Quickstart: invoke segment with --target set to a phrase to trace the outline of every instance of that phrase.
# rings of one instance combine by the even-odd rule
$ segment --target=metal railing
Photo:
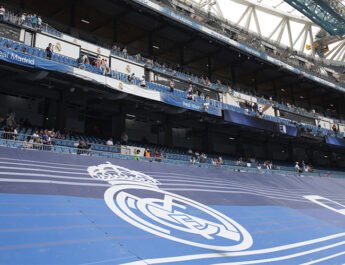
[[[96,157],[101,157],[117,159],[136,160],[135,156],[118,153],[94,150],[92,149],[83,149],[76,147],[48,144],[40,142],[32,142],[15,139],[20,135],[12,135],[11,133],[7,133],[5,138],[3,133],[0,142],[0,146],[4,147],[35,151],[51,152],[65,154],[78,155]],[[209,163],[200,163],[192,164],[188,161],[177,160],[160,157],[159,158],[155,157],[148,158],[144,157],[140,157],[139,160],[149,162],[153,162],[178,165],[179,166],[185,166],[187,165],[202,168],[219,168],[235,172],[278,175],[289,176],[301,176],[336,177],[344,178],[345,174],[341,173],[327,171],[323,171],[312,173],[306,172],[302,173],[298,173],[292,170],[272,169],[259,169],[255,167],[248,167],[240,165],[213,165]]]

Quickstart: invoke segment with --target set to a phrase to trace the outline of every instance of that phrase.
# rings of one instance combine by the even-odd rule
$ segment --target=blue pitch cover
[[[127,160],[107,160],[95,157],[50,153],[31,150],[0,148],[0,264],[122,264],[129,265],[164,264],[345,264],[345,179],[242,173],[216,168],[205,169],[194,166],[183,166]]]

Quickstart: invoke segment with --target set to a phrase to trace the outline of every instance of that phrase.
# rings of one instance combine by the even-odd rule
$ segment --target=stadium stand
[[[213,14],[219,3],[172,0],[118,0],[114,1],[62,0],[0,1],[0,264],[107,264],[118,265],[170,264],[183,265],[238,264],[344,264],[345,158],[345,81],[342,63],[295,51],[249,30],[253,23],[258,24],[258,10],[286,16],[277,27],[279,38],[285,37],[280,27],[290,29],[291,23],[306,22],[299,36],[304,46],[310,40],[310,49],[320,51],[313,39],[316,25],[309,20],[263,6],[265,1],[233,0],[237,5],[246,4],[241,20],[249,16],[243,28]],[[335,51],[345,58],[345,44],[340,41]]]
[[[42,49],[32,48],[26,45],[23,45],[17,42],[9,40],[2,38],[0,40],[0,44],[2,47],[12,49],[16,51],[23,51],[24,50],[27,54],[40,57],[42,58],[46,58],[46,52]],[[90,64],[80,64],[78,65],[76,60],[63,56],[54,54],[51,60],[67,65],[76,67],[77,65],[81,68],[93,73],[103,75],[101,68],[97,68],[97,67]],[[325,136],[335,134],[330,128],[329,130],[321,128],[321,129],[316,126],[305,124],[300,124],[304,129],[309,130],[314,134],[320,133]],[[221,108],[226,109],[244,114],[246,113],[244,109],[234,106],[216,101],[211,99],[210,104],[216,106],[214,107]],[[282,124],[295,126],[296,125],[293,121],[289,121],[285,119],[278,117],[274,117],[267,115],[263,115],[262,118],[278,123]],[[169,88],[161,85],[149,82],[147,88],[155,90],[165,93],[169,93]],[[114,71],[110,71],[110,76],[116,79],[126,82],[128,81],[128,74],[120,73]],[[175,90],[174,95],[182,98],[186,98],[186,94],[180,90]],[[202,107],[201,103],[206,101],[195,95],[195,102],[200,103],[200,110]],[[134,81],[134,84],[139,85],[139,80],[137,77]],[[344,135],[343,131],[336,136],[342,138]],[[252,116],[257,114],[251,110],[248,114]]]

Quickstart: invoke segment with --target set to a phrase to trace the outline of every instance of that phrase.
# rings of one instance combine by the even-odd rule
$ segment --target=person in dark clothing
[[[52,43],[49,43],[49,44],[46,49],[46,57],[47,59],[51,59],[52,57],[53,51],[53,47]]]

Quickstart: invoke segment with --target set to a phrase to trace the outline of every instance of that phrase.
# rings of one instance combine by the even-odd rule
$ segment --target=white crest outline
[[[136,227],[155,235],[177,242],[200,248],[222,251],[239,251],[247,249],[251,247],[253,243],[253,240],[249,232],[241,225],[232,219],[221,213],[207,206],[185,197],[159,189],[152,187],[141,185],[138,183],[122,183],[124,184],[115,185],[109,188],[104,194],[105,201],[108,206],[117,216]],[[241,241],[239,244],[227,246],[219,245],[213,245],[195,242],[185,239],[176,237],[170,235],[168,230],[164,228],[156,228],[149,222],[136,215],[132,212],[128,211],[121,201],[122,205],[119,207],[118,203],[115,203],[114,199],[117,200],[117,196],[123,191],[128,189],[143,190],[151,191],[170,196],[182,202],[198,209],[208,214],[217,219],[220,223],[226,227],[236,228],[242,237]]]

